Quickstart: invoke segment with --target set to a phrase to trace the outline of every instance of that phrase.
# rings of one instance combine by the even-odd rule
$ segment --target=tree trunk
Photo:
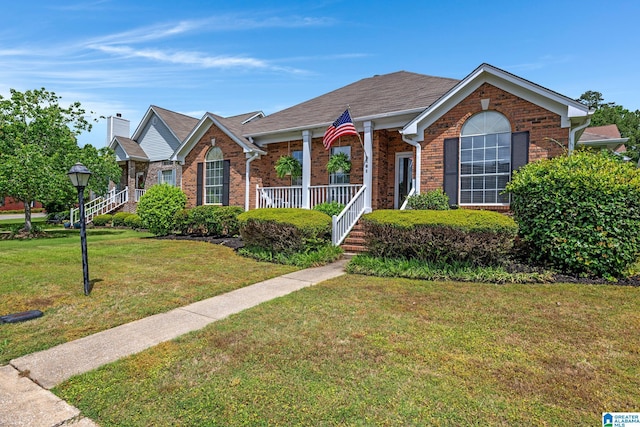
[[[25,224],[24,228],[25,232],[30,233],[31,233],[32,228],[31,215],[31,203],[25,201],[24,204],[25,220]]]

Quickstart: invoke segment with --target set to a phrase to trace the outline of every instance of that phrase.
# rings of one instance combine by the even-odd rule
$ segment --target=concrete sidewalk
[[[306,269],[265,281],[164,313],[119,326],[84,338],[12,360],[9,365],[0,367],[0,426],[13,427],[24,426],[37,427],[72,426],[76,427],[95,426],[92,421],[79,415],[79,410],[59,399],[48,390],[75,375],[90,371],[106,364],[136,353],[189,332],[200,329],[211,323],[267,301],[344,274],[345,259],[322,267]]]

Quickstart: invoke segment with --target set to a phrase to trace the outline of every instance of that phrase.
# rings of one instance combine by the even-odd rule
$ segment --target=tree
[[[589,107],[589,109],[596,109],[603,105],[604,105],[602,93],[595,91],[589,90],[582,94],[577,100],[578,101]]]
[[[75,198],[75,190],[69,181],[66,174],[72,165],[79,161],[84,163],[95,174],[91,179],[89,189],[101,194],[106,192],[108,180],[118,181],[121,172],[112,151],[107,149],[98,150],[89,145],[81,149],[77,144],[77,136],[84,131],[90,131],[92,126],[85,118],[85,111],[78,102],[72,103],[67,109],[59,105],[60,97],[42,88],[22,93],[11,88],[9,99],[0,96],[0,195],[9,196],[24,203],[25,215],[25,232],[31,232],[31,203],[37,200],[46,203],[56,203],[69,206]]]
[[[640,154],[640,110],[631,111],[623,107],[612,102],[605,103],[600,92],[588,91],[581,95],[578,101],[592,108],[596,108],[591,120],[591,126],[600,126],[612,124],[616,124],[623,138],[629,138],[626,146],[627,150],[626,154],[635,161],[638,161]]]

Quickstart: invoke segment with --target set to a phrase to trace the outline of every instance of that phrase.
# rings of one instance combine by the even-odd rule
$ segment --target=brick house
[[[362,213],[372,209],[400,209],[407,195],[442,188],[452,203],[461,207],[508,210],[509,196],[501,193],[514,170],[528,162],[555,156],[573,148],[589,123],[590,112],[587,107],[572,99],[488,64],[482,64],[462,80],[423,75],[403,71],[367,78],[270,115],[254,112],[226,118],[208,112],[199,120],[152,106],[131,139],[123,132],[115,133],[111,142],[125,173],[120,186],[135,187],[140,173],[146,186],[159,182],[171,182],[181,187],[187,195],[189,207],[204,204],[236,205],[249,209],[261,207],[312,207],[320,202],[336,200],[348,205],[334,225],[334,241],[338,244]],[[348,107],[359,135],[340,137],[327,152],[321,143],[325,129]],[[273,166],[282,155],[291,155],[302,163],[302,177],[278,178]],[[331,153],[346,153],[352,164],[351,173],[328,173],[326,166]]]

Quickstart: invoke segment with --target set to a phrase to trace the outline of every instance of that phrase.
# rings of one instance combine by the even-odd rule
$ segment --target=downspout
[[[419,141],[415,141],[404,134],[402,134],[403,141],[413,146],[416,150],[415,171],[416,171],[415,176],[415,194],[420,194],[421,170],[421,145]]]
[[[571,130],[570,133],[568,147],[568,154],[571,155],[575,148],[575,143],[576,143],[575,139],[576,135],[577,132],[584,129],[589,126],[591,118],[589,117],[588,117],[585,123]]]
[[[249,211],[250,199],[250,166],[251,162],[258,158],[261,155],[257,152],[253,152],[253,153],[250,157],[248,152],[247,156],[245,175],[245,211]]]

